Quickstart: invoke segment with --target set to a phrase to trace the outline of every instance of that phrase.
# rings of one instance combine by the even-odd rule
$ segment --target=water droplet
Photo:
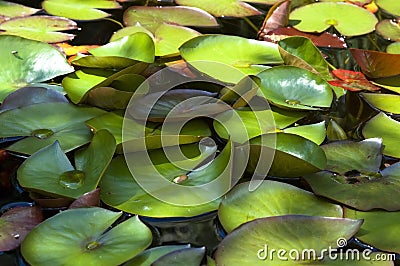
[[[77,189],[81,187],[84,183],[85,175],[85,173],[79,170],[73,170],[71,171],[67,171],[60,175],[59,180],[59,184],[66,188],[73,189]]]
[[[16,234],[12,236],[16,239],[19,239],[20,237],[20,235],[18,234]]]
[[[292,105],[296,105],[300,104],[300,101],[296,100],[285,100],[286,103]]]
[[[45,139],[53,135],[55,133],[52,130],[48,129],[38,129],[36,130],[35,130],[31,132],[31,136],[33,136],[39,139]]]
[[[186,175],[182,175],[180,176],[179,176],[173,179],[173,182],[177,184],[178,184],[188,179],[188,176]]]
[[[91,250],[93,250],[100,246],[100,243],[96,241],[93,241],[91,242],[86,245],[86,249]]]

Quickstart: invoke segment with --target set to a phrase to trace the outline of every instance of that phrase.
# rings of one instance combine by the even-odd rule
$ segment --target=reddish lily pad
[[[328,83],[334,86],[340,87],[346,90],[353,91],[360,91],[364,90],[371,91],[375,91],[380,90],[380,88],[374,85],[365,77],[363,73],[348,70],[340,69],[336,69],[332,71],[332,73],[335,77],[339,79],[340,80],[329,80]]]
[[[77,29],[77,24],[73,21],[66,18],[57,17],[53,16],[31,16],[29,17],[15,18],[7,21],[0,24],[0,30],[5,31],[1,34],[14,35],[34,40],[50,43],[56,43],[71,40],[76,36],[72,34],[63,33],[58,31],[72,30]]]
[[[263,23],[259,32],[258,33],[258,39],[263,40],[266,34],[267,34],[271,31],[276,30],[274,29],[285,27],[288,23],[289,19],[290,7],[290,1],[283,1],[277,3],[271,7]]]
[[[333,26],[344,36],[357,36],[369,33],[375,30],[375,26],[378,21],[374,14],[362,8],[352,4],[337,2],[322,2],[318,3],[315,3],[303,6],[292,11],[290,15],[290,20],[300,20],[300,23],[294,26],[296,29],[307,32],[317,32],[319,33]]]
[[[378,78],[389,77],[393,76],[400,75],[400,54],[392,54],[381,52],[369,50],[357,49],[351,48],[350,50],[353,56],[358,64],[366,75],[371,78]]]
[[[217,17],[241,17],[258,15],[263,14],[252,6],[240,1],[236,0],[221,0],[217,1],[209,0],[204,0],[200,1],[194,0],[176,0],[176,3],[180,5],[196,7],[206,11],[213,15]]]
[[[71,209],[76,208],[95,207],[99,207],[100,203],[100,189],[98,188],[94,190],[86,193],[81,196],[75,200],[70,204],[68,208]]]
[[[17,248],[24,239],[27,234],[36,226],[43,221],[43,215],[41,209],[37,205],[32,207],[16,207],[9,210],[2,214],[0,218],[0,251],[8,251]]]

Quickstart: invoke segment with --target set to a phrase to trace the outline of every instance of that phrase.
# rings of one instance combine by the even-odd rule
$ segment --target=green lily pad
[[[364,219],[364,222],[359,231],[355,236],[356,237],[363,242],[368,244],[374,247],[384,251],[400,253],[400,240],[399,242],[400,227],[398,221],[400,218],[400,212],[390,212],[378,210],[371,211],[367,212],[363,212],[345,208],[344,210],[344,214],[346,218],[357,219]]]
[[[32,16],[28,17],[16,18],[7,21],[0,24],[0,30],[5,31],[1,34],[14,35],[26,38],[43,42],[51,43],[55,43],[67,41],[73,39],[75,35],[59,32],[60,31],[77,29],[77,24],[73,21],[66,18],[57,17],[51,16]]]
[[[0,251],[8,251],[17,248],[24,239],[27,234],[36,226],[41,223],[43,219],[43,215],[40,207],[36,206],[31,207],[16,207],[9,210],[2,214],[0,218]]]
[[[244,224],[226,236],[218,246],[215,256],[217,265],[283,265],[306,265],[315,263],[320,257],[324,257],[323,250],[337,247],[337,239],[348,239],[356,233],[362,224],[362,220],[356,220],[340,218],[308,216],[298,215],[286,215],[264,218],[260,218]],[[304,250],[315,250],[315,258],[310,254],[311,260],[301,260],[301,251]],[[278,258],[276,253],[271,256],[270,252],[271,248],[278,252],[282,248],[286,253],[280,252],[280,255],[287,259],[282,260]],[[299,254],[294,253],[288,254],[292,250],[296,250]],[[296,254],[300,258],[295,260]]]
[[[325,169],[334,172],[341,174],[355,170],[362,173],[376,173],[379,171],[382,159],[382,140],[379,138],[371,138],[358,142],[348,141],[334,142],[321,146],[325,153],[327,158],[327,165]]]
[[[187,26],[210,27],[220,26],[219,25],[215,18],[204,10],[198,8],[178,6],[169,7],[165,6],[163,7],[155,6],[157,7],[145,6],[131,6],[125,12],[123,18],[125,25],[129,26],[133,26],[138,23],[153,32],[160,24],[165,23],[174,25]]]
[[[331,77],[329,70],[329,67],[327,62],[323,57],[320,51],[313,43],[310,39],[304,37],[297,36],[293,37],[289,37],[282,40],[278,43],[279,45],[278,47],[282,57],[286,65],[290,65],[295,66],[309,70],[314,73],[319,75],[322,77],[330,79]]]
[[[341,34],[345,36],[356,36],[369,33],[375,30],[375,25],[377,24],[378,20],[375,15],[365,9],[352,4],[344,3],[324,2],[322,3],[315,3],[303,6],[292,11],[290,15],[290,20],[300,20],[300,23],[294,26],[297,30],[308,32],[317,32],[319,33],[327,29],[332,26]]]
[[[388,40],[395,41],[400,41],[400,19],[396,20],[394,20],[387,19],[379,22],[376,26],[376,32],[383,37]]]
[[[110,39],[110,42],[112,42],[127,36],[140,32],[145,33],[154,39],[154,37],[153,33],[144,27],[139,24],[141,23],[137,23],[136,25],[130,26],[125,27],[113,33],[113,34]]]
[[[21,140],[6,148],[9,150],[26,154],[32,154],[42,148],[54,143],[57,139],[63,151],[67,152],[79,147],[89,142],[92,135],[90,131],[83,122],[87,120],[105,113],[105,112],[99,109],[90,107],[77,107],[69,103],[59,103],[43,103],[31,105],[25,107],[7,111],[0,114],[0,119],[2,123],[0,130],[0,137],[27,136],[27,138]]]
[[[82,208],[66,210],[46,220],[29,233],[23,242],[21,248],[22,255],[29,264],[46,266],[55,265],[118,265],[128,260],[142,251],[152,243],[152,235],[150,229],[135,216],[117,225],[110,230],[106,231],[123,213],[94,207],[95,208]]]
[[[120,57],[114,56],[96,56],[90,55],[78,54],[71,62],[73,65],[86,68],[90,68],[111,69],[123,69],[133,65],[137,63],[137,61],[127,58]]]
[[[1,1],[0,4],[0,16],[9,17],[13,18],[14,17],[18,17],[29,16],[35,14],[41,9],[37,9],[26,6],[19,4],[5,1]]]
[[[400,108],[398,104],[400,99],[400,95],[387,94],[379,93],[381,94],[373,93],[361,93],[363,99],[365,99],[368,103],[377,108],[383,111],[395,114],[400,114]]]
[[[0,113],[9,110],[17,108],[22,108],[22,107],[34,104],[50,102],[63,102],[67,104],[68,100],[63,94],[51,89],[49,89],[42,87],[23,87],[9,94],[4,100],[0,108]]]
[[[400,137],[400,122],[393,119],[381,112],[368,121],[364,126],[362,130],[362,133],[365,138],[373,138],[375,137],[382,138],[384,147],[383,154],[395,157],[400,159],[400,152],[397,148],[398,141]]]
[[[280,1],[281,0],[247,0],[243,2],[246,2],[260,4],[268,5],[272,5]]]
[[[209,0],[198,1],[194,0],[176,0],[176,3],[180,5],[196,7],[206,11],[213,15],[217,17],[243,17],[248,16],[261,15],[262,13],[252,6],[240,1],[236,0],[221,0],[217,1]]]
[[[389,13],[395,16],[400,16],[400,8],[397,2],[395,2],[388,0],[375,0],[376,4],[382,9],[388,13]]]
[[[297,135],[305,138],[312,141],[317,144],[319,145],[325,140],[326,136],[326,131],[325,122],[323,121],[321,122],[307,125],[290,127],[283,130],[283,132]]]
[[[200,247],[202,248],[186,248],[177,250],[163,256],[158,259],[154,262],[153,262],[152,266],[160,266],[169,265],[184,266],[191,265],[196,266],[201,265],[201,263],[204,257],[206,251],[205,247]]]
[[[325,168],[326,166],[326,157],[324,152],[318,145],[311,141],[297,135],[284,133],[279,133],[275,134],[267,134],[250,140],[251,150],[250,158],[248,168],[249,172],[253,172],[258,161],[259,155],[262,149],[270,150],[271,149],[275,149],[275,154],[269,173],[270,176],[289,177],[297,177],[305,174],[309,174],[317,172]],[[276,146],[273,140],[276,136]]]
[[[154,43],[151,37],[145,33],[141,32],[137,32],[137,33],[130,35],[109,43],[100,47],[89,50],[90,53],[95,56],[106,56],[121,57],[144,62],[151,63],[154,61],[154,53],[155,49],[154,47]]]
[[[67,157],[62,151],[60,146],[57,142],[40,150],[28,158],[19,168],[17,174],[18,180],[21,186],[29,190],[39,191],[42,194],[54,196],[62,196],[75,199],[86,193],[95,189],[114,154],[115,148],[115,141],[112,135],[106,130],[100,130],[95,134],[91,143],[86,149],[75,152],[75,167],[73,167]]]
[[[101,182],[101,198],[107,204],[117,209],[123,210],[130,213],[153,217],[190,217],[216,210],[219,204],[219,199],[214,200],[200,205],[191,205],[187,203],[193,202],[192,196],[197,197],[189,187],[208,183],[224,172],[231,158],[231,148],[229,144],[220,155],[209,164],[203,168],[196,169],[191,171],[187,168],[193,168],[203,161],[214,152],[216,147],[206,147],[205,152],[199,155],[197,145],[192,144],[182,146],[184,154],[190,158],[183,161],[175,161],[171,162],[158,150],[153,151],[151,156],[153,164],[149,167],[147,162],[142,162],[144,157],[149,156],[142,153],[132,154],[125,154],[127,160],[130,164],[130,168],[134,162],[136,167],[133,174],[140,173],[140,176],[133,177],[123,157],[121,156],[117,157],[112,161]],[[172,190],[170,186],[162,187],[156,191],[152,191],[153,196],[142,190],[143,180],[152,180],[160,174],[165,178],[177,184],[184,186],[181,193],[175,186]],[[161,196],[176,204],[169,204],[154,197],[154,195]],[[176,147],[165,147],[164,151],[170,150],[169,154],[176,151]],[[214,193],[210,189],[207,193]],[[137,182],[141,181],[141,187]]]
[[[190,248],[190,245],[167,245],[165,246],[160,246],[156,247],[146,250],[139,254],[129,261],[123,264],[125,265],[122,266],[151,266],[154,261],[161,257],[174,251],[183,249],[188,248]]]
[[[223,199],[218,210],[218,217],[225,230],[229,233],[240,225],[258,218],[274,216],[278,216],[292,214],[298,214],[316,216],[343,217],[342,206],[332,204],[315,196],[314,194],[291,185],[274,181],[264,180],[261,185],[255,191],[249,192],[249,182],[242,183],[234,187]]]
[[[400,42],[394,42],[396,43],[391,43],[391,44],[387,46],[386,51],[387,53],[392,54],[400,54]]]
[[[304,69],[292,66],[281,66],[268,69],[256,75],[260,78],[260,88],[265,97],[273,104],[281,107],[304,110],[317,110],[326,107],[330,107],[333,97],[333,93],[330,85],[323,79],[316,74]]]
[[[333,119],[332,118],[329,122],[326,133],[327,137],[327,138],[329,141],[342,140],[348,140],[347,135],[346,133],[340,125]]]
[[[261,66],[261,64],[279,64],[283,62],[280,55],[276,44],[248,39],[242,37],[225,35],[204,35],[193,38],[182,45],[179,49],[182,57],[190,64],[202,72],[220,80],[232,83],[238,83],[245,75],[256,74],[267,68],[266,66]],[[222,64],[212,64],[212,62],[217,62]]]
[[[77,0],[45,0],[42,4],[43,9],[49,14],[58,16],[65,17],[76,20],[94,20],[104,18],[111,15],[98,9],[114,9],[121,8],[117,1],[109,0],[87,0],[83,1]]]
[[[0,71],[2,74],[0,77],[0,83],[1,87],[0,92],[0,102],[10,93],[21,87],[27,86],[28,84],[37,83],[49,80],[55,77],[69,73],[73,71],[73,69],[68,63],[63,55],[55,48],[50,45],[41,42],[30,40],[15,36],[0,36],[0,61],[3,62],[0,66]]]

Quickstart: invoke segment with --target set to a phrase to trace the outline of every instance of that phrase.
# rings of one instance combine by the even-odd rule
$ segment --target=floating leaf
[[[387,19],[379,22],[376,26],[376,32],[383,37],[388,40],[395,41],[400,41],[400,19],[396,19],[390,20],[391,19]]]
[[[201,265],[201,263],[204,257],[206,251],[205,247],[200,247],[202,248],[187,248],[176,250],[172,252],[161,257],[154,262],[153,262],[152,266],[177,265],[176,266],[196,265]]]
[[[389,77],[393,76],[400,75],[400,55],[396,54],[390,54],[376,51],[368,50],[357,49],[351,48],[350,51],[356,61],[366,75],[371,78],[376,78]]]
[[[69,1],[61,0],[45,0],[42,4],[43,9],[50,14],[62,17],[65,17],[76,20],[94,20],[104,18],[111,15],[98,9],[116,9],[122,7],[116,1],[112,0],[87,0],[83,1],[77,0],[67,0]]]
[[[163,7],[155,6],[157,7],[141,6],[131,6],[125,12],[123,18],[124,23],[128,26],[133,26],[138,23],[148,29],[154,32],[154,31],[160,24],[165,23],[174,25],[206,27],[214,27],[219,25],[215,18],[204,10],[198,8],[177,6]]]
[[[63,55],[55,48],[47,44],[41,42],[30,40],[15,36],[0,36],[0,61],[3,62],[0,66],[0,71],[2,74],[0,77],[0,83],[1,87],[0,92],[0,102],[10,93],[18,88],[26,86],[33,83],[37,83],[49,80],[55,77],[69,73],[73,71],[73,69],[68,63]]]
[[[249,192],[249,182],[242,183],[236,186],[225,196],[220,205],[218,212],[219,219],[224,228],[228,233],[242,224],[255,219],[264,217],[277,216],[292,214],[298,214],[314,216],[321,216],[342,217],[343,214],[341,206],[332,204],[317,197],[314,194],[288,184],[274,181],[265,180],[255,191]]]
[[[0,251],[8,251],[17,248],[24,239],[29,232],[31,230],[40,223],[41,223],[43,219],[43,215],[41,209],[37,205],[32,207],[15,207],[7,211],[1,215],[0,220]]]
[[[0,16],[11,17],[11,18],[16,17],[20,17],[33,15],[39,11],[39,9],[37,9],[29,7],[19,4],[5,1],[1,1],[0,4]]]
[[[57,141],[55,143],[40,150],[31,156],[19,167],[17,175],[18,180],[21,186],[29,190],[33,190],[38,191],[43,194],[62,196],[75,199],[86,193],[94,190],[97,186],[103,174],[114,154],[115,148],[115,141],[112,135],[106,130],[101,130],[95,134],[90,144],[86,149],[75,152],[75,167],[72,166],[67,157],[62,151]]]
[[[124,264],[123,266],[151,266],[151,264],[159,258],[174,251],[183,249],[190,248],[190,245],[166,245],[164,246],[160,246],[149,249],[146,250],[141,253],[129,261]]]
[[[99,265],[103,264],[112,265],[118,265],[128,260],[145,249],[152,241],[152,235],[149,228],[139,220],[137,216],[131,218],[106,231],[122,214],[104,209],[93,207],[95,208],[82,208],[66,210],[48,219],[30,232],[23,242],[21,248],[22,255],[29,264],[46,266],[55,265],[69,265],[73,260],[73,264],[79,266],[94,264]],[[68,249],[64,248],[68,245]]]
[[[30,105],[35,104],[41,103],[58,102],[62,102],[67,103],[68,99],[62,94],[54,90],[41,87],[23,87],[9,94],[4,100],[0,108],[0,113],[5,111]]]
[[[256,75],[261,79],[260,88],[265,97],[273,104],[282,107],[304,110],[317,110],[321,107],[330,107],[333,97],[332,89],[326,81],[317,75],[305,69],[292,66],[279,66],[268,69]]]
[[[290,1],[281,1],[283,2],[278,2],[270,8],[270,9],[259,31],[257,36],[259,40],[264,40],[265,37],[269,32],[279,28],[285,27],[288,23],[289,19],[290,7]]]
[[[263,149],[269,150],[270,149],[275,149],[275,152],[273,160],[269,173],[270,176],[291,177],[295,177],[311,173],[317,172],[325,168],[326,164],[326,157],[322,149],[315,143],[302,137],[293,134],[281,133],[277,133],[275,137],[270,133],[250,140],[251,150],[250,158],[248,168],[249,171],[253,171],[257,162],[255,158],[259,158],[260,151]],[[270,140],[276,137],[276,143]]]
[[[347,139],[347,135],[345,131],[343,129],[335,120],[331,119],[328,125],[326,134],[329,141],[341,140],[345,140]]]
[[[60,32],[58,31],[70,30],[77,29],[77,24],[73,21],[65,18],[50,16],[33,16],[29,17],[25,17],[12,19],[7,21],[0,24],[0,30],[5,31],[1,34],[14,35],[22,37],[29,39],[50,43],[54,43],[61,42],[74,39],[74,35]]]
[[[327,158],[327,165],[325,169],[334,172],[341,174],[355,170],[362,173],[378,173],[382,159],[382,140],[379,138],[371,138],[358,142],[348,141],[334,142],[321,146],[325,153]]]
[[[72,202],[68,208],[71,209],[75,208],[94,207],[99,207],[100,203],[100,189],[98,188],[94,190],[86,193],[81,196]]]
[[[327,32],[317,33],[308,33],[302,32],[292,27],[283,27],[270,31],[267,35],[263,36],[263,40],[276,43],[288,37],[293,36],[300,36],[305,37],[311,40],[315,46],[321,47],[336,48],[347,48],[347,45],[343,38],[341,38],[333,34]]]
[[[387,46],[386,51],[387,53],[394,54],[400,54],[400,42],[397,42],[393,43]]]
[[[384,147],[383,154],[395,157],[400,158],[400,152],[397,148],[397,144],[400,137],[400,122],[393,119],[381,112],[368,121],[365,125],[362,130],[362,134],[363,134],[365,138],[373,138],[375,137],[382,138]]]
[[[368,103],[377,108],[383,111],[395,114],[400,114],[400,107],[398,104],[400,99],[400,95],[387,94],[379,93],[381,94],[373,93],[362,93],[362,98],[366,100]]]
[[[326,134],[325,122],[323,121],[321,122],[307,125],[290,127],[283,130],[283,132],[297,135],[305,138],[310,140],[319,145],[325,140]]]
[[[288,37],[278,43],[279,45],[278,47],[285,64],[295,66],[306,69],[327,79],[331,78],[329,71],[329,66],[327,62],[323,57],[321,53],[317,47],[316,48],[310,39],[303,37]]]
[[[371,211],[367,212],[363,212],[345,208],[344,211],[345,217],[353,219],[364,219],[364,222],[359,231],[355,236],[361,241],[381,250],[399,253],[400,251],[400,242],[398,237],[398,233],[400,229],[399,223],[397,222],[400,218],[400,212],[390,212],[378,210]]]
[[[151,37],[145,33],[139,32],[134,34],[130,35],[109,43],[103,46],[89,50],[90,53],[95,56],[104,56],[121,57],[144,62],[151,63],[154,61],[154,53],[155,49],[154,47],[154,43]]]
[[[362,223],[362,220],[356,220],[339,218],[296,215],[286,215],[280,216],[256,219],[241,226],[226,236],[218,246],[215,256],[217,265],[260,265],[260,263],[271,265],[288,265],[313,264],[318,256],[324,257],[322,253],[330,247],[337,247],[337,239],[348,239],[357,232]],[[270,249],[278,250],[282,249],[287,251],[284,256],[288,260],[281,260],[276,256],[271,257]],[[311,253],[309,260],[301,258],[301,250],[315,250],[315,258]],[[295,261],[296,254],[289,255],[289,250],[295,250],[299,251],[298,257]]]
[[[376,91],[380,89],[379,87],[375,86],[370,82],[367,80],[363,73],[348,70],[340,69],[336,69],[332,71],[332,73],[335,77],[341,79],[339,80],[332,80],[328,81],[331,85],[343,88],[344,89],[351,91],[362,91],[360,90]]]
[[[181,56],[190,64],[202,72],[223,81],[236,83],[242,79],[245,75],[256,74],[267,68],[266,66],[261,66],[261,64],[281,64],[282,60],[276,44],[248,39],[236,36],[222,35],[204,35],[192,39],[183,44],[180,49]],[[217,62],[222,64],[212,63]]]
[[[378,6],[385,11],[395,16],[400,16],[400,8],[397,2],[394,2],[390,0],[377,0],[375,1]]]
[[[358,6],[346,3],[322,2],[320,3],[315,3],[303,6],[292,11],[290,15],[290,20],[300,20],[300,23],[294,26],[297,30],[308,32],[320,32],[324,31],[333,25],[343,36],[356,36],[369,33],[375,30],[375,26],[378,21],[374,14]]]
[[[89,142],[92,136],[90,131],[83,122],[89,119],[105,113],[105,112],[99,109],[90,107],[77,107],[69,103],[54,103],[44,103],[31,105],[7,111],[0,114],[1,127],[0,128],[0,137],[28,136],[6,148],[9,150],[26,154],[32,154],[42,148],[54,143],[57,139],[63,151],[67,152],[79,147]]]
[[[176,3],[180,5],[196,7],[206,11],[213,15],[217,17],[243,17],[248,16],[261,15],[262,13],[252,6],[240,1],[236,0],[218,0],[220,1],[206,0],[199,1],[193,0],[176,0]]]

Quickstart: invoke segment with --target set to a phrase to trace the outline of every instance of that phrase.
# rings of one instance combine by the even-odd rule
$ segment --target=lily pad
[[[333,97],[333,93],[329,84],[323,79],[316,74],[304,69],[292,66],[281,66],[268,69],[256,75],[260,78],[260,88],[265,97],[273,104],[281,107],[304,110],[317,110],[326,107],[330,107]]]
[[[325,153],[327,158],[327,165],[325,169],[334,172],[341,174],[355,170],[362,173],[376,173],[379,171],[382,159],[382,139],[378,138],[371,138],[358,142],[348,141],[334,142],[321,146]]]
[[[58,102],[63,102],[67,104],[68,100],[63,94],[51,89],[49,89],[42,87],[23,87],[9,94],[4,100],[0,108],[0,113],[9,110],[17,108],[21,108],[29,105],[41,103]]]
[[[289,37],[282,40],[278,43],[279,45],[278,47],[281,55],[286,65],[290,65],[295,66],[306,69],[327,79],[331,78],[327,61],[324,59],[319,50],[313,43],[310,39],[303,37],[295,36],[297,37]]]
[[[325,122],[323,121],[318,123],[306,125],[290,127],[283,130],[283,132],[297,135],[305,138],[312,141],[317,144],[319,145],[325,140],[326,136],[326,131]]]
[[[217,17],[243,17],[248,16],[261,15],[262,13],[252,6],[240,1],[236,0],[218,0],[220,1],[206,0],[199,1],[193,0],[176,0],[176,3],[180,5],[196,7],[206,11],[213,15]]]
[[[195,266],[200,265],[204,257],[206,251],[205,247],[200,247],[202,248],[186,248],[177,250],[163,256],[158,259],[154,262],[153,262],[152,266],[160,266],[169,265],[184,266],[191,265]]]
[[[139,254],[129,261],[123,264],[125,265],[122,266],[151,266],[154,261],[161,257],[174,251],[183,249],[188,248],[190,248],[190,245],[166,245],[164,246],[160,246],[149,249],[146,250]]]
[[[383,37],[388,40],[395,41],[400,41],[400,19],[396,19],[390,20],[391,19],[387,19],[379,22],[376,26],[376,32]]]
[[[243,37],[224,35],[204,35],[193,38],[182,45],[179,49],[182,57],[190,64],[202,72],[220,80],[233,83],[240,81],[245,75],[256,74],[267,68],[266,66],[261,66],[261,64],[279,64],[283,62],[279,53],[277,45],[271,43],[243,38]],[[222,64],[212,64],[212,62],[217,62]]]
[[[41,209],[37,205],[32,207],[15,207],[7,211],[1,215],[0,220],[0,251],[8,251],[17,248],[24,239],[29,232],[31,230],[40,223],[41,223],[43,219],[43,215]]]
[[[400,122],[393,119],[381,112],[368,121],[364,126],[362,130],[362,134],[363,134],[365,138],[373,138],[375,137],[382,138],[384,147],[383,154],[395,157],[400,158],[400,152],[397,148],[397,144],[400,136]]]
[[[87,0],[83,1],[77,0],[45,0],[42,4],[43,9],[48,13],[57,16],[64,17],[76,20],[94,20],[104,18],[111,15],[98,9],[117,9],[122,7],[116,1],[112,0]]]
[[[131,218],[106,231],[122,214],[121,212],[115,212],[100,208],[79,208],[64,211],[48,219],[30,232],[22,244],[21,249],[22,255],[29,264],[34,265],[83,265],[118,265],[128,260],[145,249],[152,241],[152,235],[150,229],[139,220],[137,216]],[[68,245],[68,249],[64,248]]]
[[[250,140],[251,152],[248,169],[251,173],[255,168],[261,149],[275,149],[275,154],[269,173],[270,176],[289,177],[297,177],[305,174],[309,174],[317,172],[325,168],[326,164],[326,157],[324,151],[315,143],[302,137],[293,134],[283,133],[279,133],[275,134],[267,134]],[[275,142],[270,140],[276,137],[276,146],[274,146]]]
[[[260,218],[244,224],[226,236],[218,246],[215,256],[217,265],[259,265],[268,263],[268,265],[290,265],[311,264],[315,263],[317,259],[324,257],[323,250],[337,247],[337,239],[348,239],[356,233],[362,224],[362,220],[357,220],[338,218],[295,215],[286,215],[264,218]],[[310,253],[310,259],[301,259],[301,254],[302,250],[315,250],[315,257]],[[280,260],[276,254],[270,254],[271,249],[277,251],[282,250],[287,251],[278,253],[286,259]],[[297,252],[289,253],[290,250],[296,250]]]
[[[101,189],[97,188],[95,190],[88,192],[85,193],[81,196],[75,200],[70,204],[68,208],[70,209],[77,208],[96,207],[99,207],[100,205],[100,190]]]
[[[154,43],[151,37],[145,33],[141,32],[137,32],[137,33],[130,35],[109,43],[103,46],[89,50],[90,53],[95,56],[106,56],[121,57],[144,62],[151,63],[154,61],[154,53],[155,49],[154,47]]]
[[[12,2],[2,1],[0,3],[0,16],[9,17],[9,18],[18,17],[29,16],[34,14],[38,12],[39,10],[40,9],[33,8]]]
[[[288,24],[289,20],[290,6],[291,2],[289,1],[283,1],[275,4],[270,8],[258,33],[257,36],[259,40],[265,40],[265,36],[270,32],[279,28],[285,27]]]
[[[400,16],[400,8],[398,4],[398,3],[388,0],[377,0],[375,1],[378,6],[385,11],[395,16]]]
[[[363,73],[359,72],[342,69],[336,69],[332,71],[332,73],[338,79],[332,80],[330,80],[327,82],[333,86],[340,87],[343,89],[351,91],[362,91],[360,90],[375,91],[380,90],[380,88],[374,85],[365,77]]]
[[[378,21],[374,14],[362,8],[352,4],[337,2],[323,2],[319,3],[315,3],[303,6],[292,11],[290,15],[290,20],[300,20],[300,23],[294,26],[297,30],[308,32],[322,32],[332,26],[341,34],[345,36],[356,36],[369,33],[375,30],[375,26]]]
[[[166,6],[162,7],[156,6],[157,7],[131,6],[125,12],[123,18],[124,23],[128,26],[133,26],[138,23],[153,32],[160,24],[165,23],[174,25],[187,26],[210,27],[220,26],[214,17],[202,9],[191,7],[176,6],[170,7]]]
[[[394,42],[396,43],[391,43],[391,44],[387,46],[386,51],[387,53],[394,54],[400,54],[400,42]]]
[[[329,141],[342,140],[347,140],[348,138],[346,133],[340,125],[333,119],[332,118],[329,122],[326,133],[327,137],[327,138]]]
[[[66,18],[57,17],[53,16],[31,16],[29,17],[15,18],[7,21],[0,24],[0,30],[5,31],[1,34],[14,35],[26,38],[43,42],[52,43],[56,43],[71,40],[73,39],[75,35],[59,32],[60,31],[77,29],[77,24],[73,21]]]
[[[92,141],[88,147],[75,153],[75,168],[70,162],[67,157],[62,151],[57,141],[55,143],[40,150],[31,156],[18,168],[17,177],[21,186],[29,190],[39,191],[41,194],[55,196],[62,196],[75,199],[86,193],[94,190],[97,186],[103,174],[114,154],[115,148],[115,141],[112,135],[106,130],[100,130],[94,136]]]
[[[68,63],[63,55],[55,48],[50,45],[41,42],[30,40],[15,36],[0,36],[0,61],[3,62],[0,67],[0,71],[2,74],[0,77],[0,83],[1,87],[0,92],[0,102],[10,93],[21,87],[27,86],[28,84],[37,83],[49,80],[55,77],[69,73],[73,71],[73,69]]]
[[[32,154],[42,148],[54,143],[57,139],[63,151],[67,152],[79,147],[89,142],[92,135],[90,131],[83,122],[87,120],[105,113],[105,112],[99,109],[90,107],[77,107],[69,103],[40,103],[7,111],[0,114],[0,118],[2,125],[0,128],[0,137],[27,136],[27,138],[21,140],[6,148],[9,150],[26,154]]]
[[[400,212],[389,212],[380,210],[376,210],[367,212],[358,211],[347,208],[344,209],[344,214],[346,218],[357,219],[364,219],[364,222],[359,231],[355,236],[356,237],[363,242],[384,251],[400,253],[400,243],[399,239],[400,227],[398,222],[397,222],[400,217]]]
[[[362,98],[366,100],[368,103],[377,108],[383,111],[395,114],[400,114],[400,107],[398,104],[400,99],[400,95],[387,94],[379,93],[381,94],[373,93],[362,93]]]
[[[389,77],[393,76],[400,75],[400,54],[390,54],[376,51],[350,48],[350,51],[358,64],[366,75],[371,78],[378,78]]]
[[[223,199],[218,210],[218,217],[225,230],[229,233],[240,225],[258,218],[294,214],[317,216],[342,217],[343,214],[341,206],[330,203],[317,197],[312,193],[288,184],[274,181],[264,180],[261,185],[254,192],[249,192],[249,182],[242,183],[234,187]]]

